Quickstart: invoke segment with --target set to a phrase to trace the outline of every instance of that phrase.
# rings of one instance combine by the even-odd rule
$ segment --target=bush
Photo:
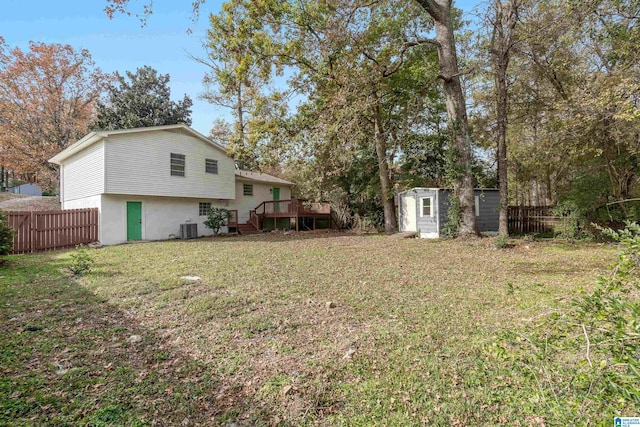
[[[498,249],[504,249],[508,247],[508,239],[509,239],[508,235],[504,234],[498,234],[495,239],[495,247]]]
[[[71,264],[67,267],[72,273],[74,277],[78,277],[83,275],[91,271],[91,268],[94,263],[94,261],[91,255],[85,246],[80,245],[76,247],[77,251],[71,255]]]
[[[203,223],[206,227],[213,230],[214,235],[218,235],[220,228],[226,226],[230,218],[231,214],[229,210],[222,208],[213,207],[209,210],[207,219]]]
[[[9,227],[7,218],[4,213],[0,209],[0,256],[6,255],[10,253],[13,247],[13,230]]]
[[[558,237],[559,237],[573,240],[588,237],[587,233],[589,221],[587,219],[585,209],[580,207],[575,201],[567,200],[554,207],[552,211],[553,215],[563,217],[562,222],[553,229]]]

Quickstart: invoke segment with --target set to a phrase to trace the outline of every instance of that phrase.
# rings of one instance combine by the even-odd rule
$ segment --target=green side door
[[[127,202],[127,240],[142,240],[142,202]]]
[[[276,201],[280,200],[280,188],[272,188],[273,200],[274,201]],[[280,212],[279,205],[279,203],[274,203],[274,213],[276,213]]]

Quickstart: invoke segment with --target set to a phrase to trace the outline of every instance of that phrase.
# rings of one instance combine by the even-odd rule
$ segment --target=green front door
[[[127,240],[142,240],[142,202],[127,202]]]
[[[273,200],[274,201],[276,201],[280,200],[280,188],[272,188]],[[276,213],[280,212],[279,205],[279,203],[274,203],[274,213]]]

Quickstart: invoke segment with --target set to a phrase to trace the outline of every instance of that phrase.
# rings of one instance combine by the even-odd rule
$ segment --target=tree
[[[206,227],[213,230],[214,235],[218,235],[220,228],[226,226],[230,218],[231,214],[229,210],[222,208],[213,207],[208,210],[207,219],[203,223]]]
[[[489,50],[491,67],[494,81],[497,147],[497,170],[500,202],[499,219],[499,235],[508,236],[508,191],[507,158],[508,96],[508,69],[515,42],[515,29],[518,17],[519,0],[494,0],[489,19],[492,33]]]
[[[6,255],[10,253],[13,247],[13,232],[8,223],[7,218],[4,213],[0,209],[0,256]]]
[[[460,221],[458,232],[460,236],[478,235],[478,231],[475,216],[474,183],[472,169],[472,146],[469,131],[465,100],[461,85],[454,32],[454,20],[452,14],[452,0],[415,0],[433,19],[437,38],[432,42],[437,46],[440,69],[439,76],[443,83],[443,89],[445,97],[449,122],[448,127],[453,139],[452,147],[450,147],[454,168],[453,172],[454,190],[457,194],[460,206]]]
[[[247,164],[255,166],[262,161],[265,153],[258,153],[259,141],[265,122],[277,121],[277,115],[270,114],[269,108],[263,108],[272,100],[276,100],[275,96],[270,97],[264,92],[271,77],[271,64],[251,51],[248,41],[252,34],[261,30],[259,22],[249,16],[250,11],[240,3],[229,2],[223,5],[221,12],[217,15],[211,14],[209,19],[210,25],[204,47],[207,53],[206,58],[192,58],[210,68],[203,80],[206,89],[200,97],[213,104],[229,109],[234,119],[232,132],[227,133],[228,138],[227,149],[234,158]],[[218,121],[212,130],[218,133],[223,128]]]
[[[109,83],[106,88],[106,102],[98,102],[97,109],[98,113],[95,123],[91,126],[95,129],[110,130],[167,125],[182,123],[191,124],[190,120],[192,101],[186,94],[180,102],[173,102],[170,97],[171,93],[168,84],[170,79],[169,75],[158,74],[156,70],[148,66],[137,69],[135,73],[127,71],[126,77],[116,73],[114,82]]]
[[[622,200],[638,193],[638,178],[640,171],[638,159],[640,118],[637,114],[640,104],[640,58],[637,46],[640,42],[638,27],[639,6],[637,2],[599,0],[594,2],[562,3],[525,3],[520,16],[520,40],[514,54],[514,78],[510,96],[510,138],[519,143],[510,147],[512,170],[511,185],[519,201],[535,203],[544,198],[548,204],[561,202],[569,196],[575,202],[587,201],[587,197],[578,197],[578,189],[598,187],[598,197],[592,197],[588,206],[580,206],[592,212],[611,200]],[[627,204],[622,204],[622,213],[626,216],[634,214]]]
[[[18,48],[10,49],[0,36],[0,163],[6,171],[10,170],[16,176],[22,175],[36,181],[46,188],[56,187],[57,183],[56,169],[47,160],[87,133],[89,125],[94,118],[96,102],[101,92],[106,77],[95,65],[88,50],[75,51],[71,46],[31,42],[27,53]]]

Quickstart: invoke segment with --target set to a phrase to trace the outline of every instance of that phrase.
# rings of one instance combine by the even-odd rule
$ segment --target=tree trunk
[[[451,0],[417,0],[420,5],[430,14],[434,21],[440,69],[440,77],[443,81],[443,89],[445,96],[450,131],[453,139],[453,148],[455,156],[456,180],[454,184],[454,192],[458,195],[461,211],[460,222],[458,226],[458,236],[478,236],[475,213],[474,182],[471,170],[472,155],[465,101],[460,80],[451,12]]]
[[[508,120],[507,72],[508,58],[504,58],[496,63],[495,71],[497,98],[496,112],[497,116],[497,161],[498,183],[500,204],[499,211],[499,234],[508,236],[508,186],[507,163],[507,145],[506,140]]]
[[[499,217],[499,234],[508,236],[508,186],[507,153],[508,101],[508,88],[507,75],[513,41],[513,34],[517,19],[517,0],[508,0],[504,3],[500,0],[494,0],[493,23],[491,47],[492,66],[495,80],[496,102],[497,137],[497,167],[500,204]]]
[[[395,204],[391,188],[391,182],[389,174],[389,168],[386,143],[386,139],[381,115],[380,106],[375,105],[374,127],[375,145],[378,163],[378,167],[382,202],[384,211],[384,231],[388,233],[396,232],[397,226]]]

